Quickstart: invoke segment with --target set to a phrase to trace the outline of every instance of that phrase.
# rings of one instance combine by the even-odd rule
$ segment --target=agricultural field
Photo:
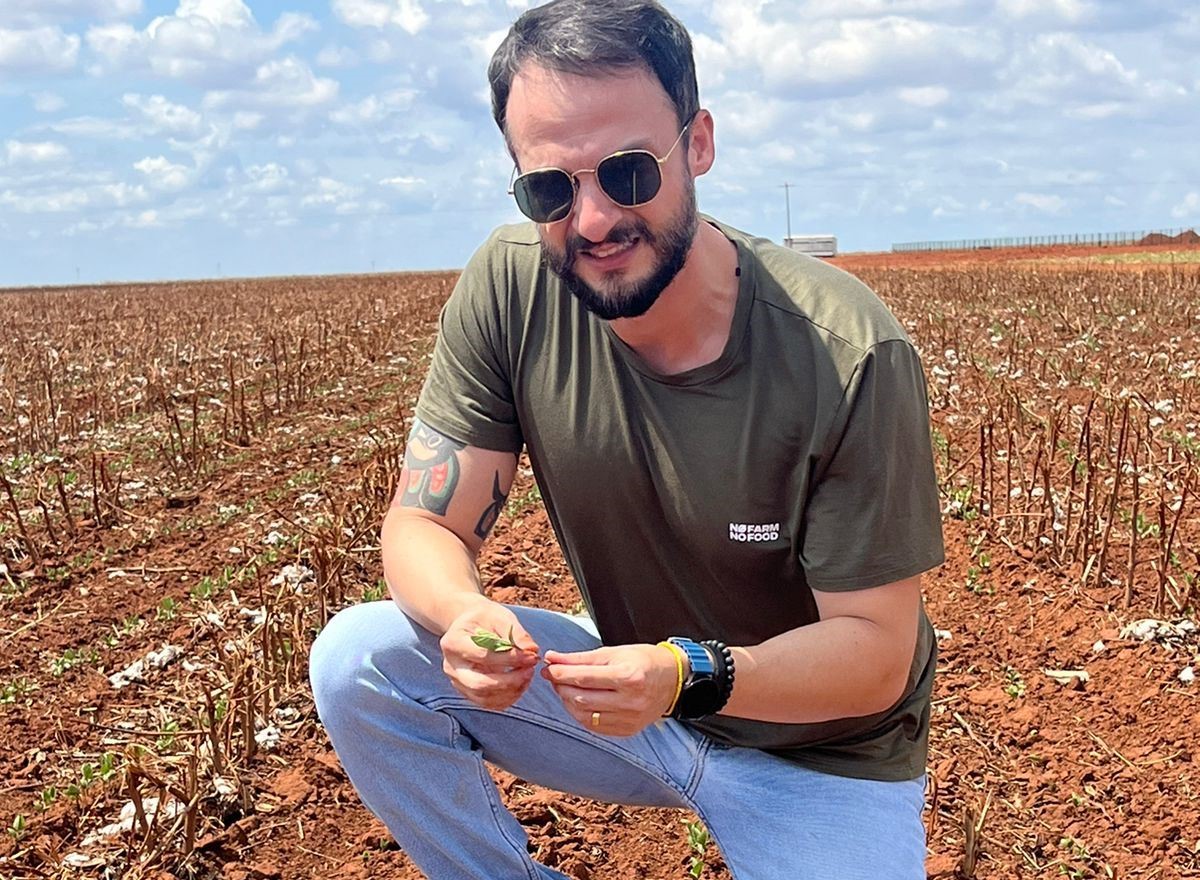
[[[306,679],[306,652],[319,629],[341,606],[385,597],[376,532],[395,486],[410,418],[452,273],[122,286],[0,292],[0,671],[0,878],[417,878],[421,876],[357,800],[317,721]],[[925,584],[940,649],[929,770],[930,878],[1200,878],[1199,686],[1200,524],[1200,269],[1193,260],[1069,261],[1068,254],[1029,260],[846,257],[837,262],[871,284],[904,322],[924,356],[949,559]],[[576,878],[731,878],[693,815],[606,805],[547,791],[497,770],[494,775],[539,859]],[[481,561],[484,584],[495,599],[569,610],[580,600],[556,546],[526,461]]]

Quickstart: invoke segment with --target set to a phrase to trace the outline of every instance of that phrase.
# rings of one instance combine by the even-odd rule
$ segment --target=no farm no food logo
[[[780,537],[780,523],[731,523],[729,525],[729,540],[739,542],[764,542],[776,540]]]

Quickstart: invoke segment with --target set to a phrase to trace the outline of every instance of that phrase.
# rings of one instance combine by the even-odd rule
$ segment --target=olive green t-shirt
[[[680,374],[660,375],[574,297],[544,264],[533,224],[502,227],[472,258],[442,312],[439,336],[415,415],[431,427],[468,445],[517,453],[527,449],[555,534],[605,644],[655,643],[673,634],[748,646],[820,619],[812,591],[856,590],[896,582],[941,564],[943,550],[923,373],[913,345],[888,309],[859,281],[834,267],[707,219],[737,246],[740,286],[728,342],[718,360]],[[870,716],[808,724],[779,724],[717,715],[691,724],[719,742],[768,750],[816,770],[847,776],[889,780],[916,778],[925,768],[936,642],[925,612],[904,698],[889,710]]]

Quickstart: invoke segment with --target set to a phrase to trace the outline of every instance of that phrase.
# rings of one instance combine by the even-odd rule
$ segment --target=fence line
[[[1004,248],[1032,248],[1059,245],[1077,245],[1100,246],[1179,244],[1188,245],[1200,245],[1200,235],[1192,228],[1181,228],[1122,232],[1047,235],[937,241],[925,241],[898,243],[892,245],[892,252],[997,249]]]

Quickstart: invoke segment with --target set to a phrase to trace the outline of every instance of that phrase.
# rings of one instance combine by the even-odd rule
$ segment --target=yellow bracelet
[[[666,641],[661,641],[656,646],[664,647],[670,650],[675,658],[677,669],[677,685],[675,693],[667,710],[662,717],[669,717],[674,709],[682,691],[684,679],[684,666],[685,656],[682,650],[678,646]]]

